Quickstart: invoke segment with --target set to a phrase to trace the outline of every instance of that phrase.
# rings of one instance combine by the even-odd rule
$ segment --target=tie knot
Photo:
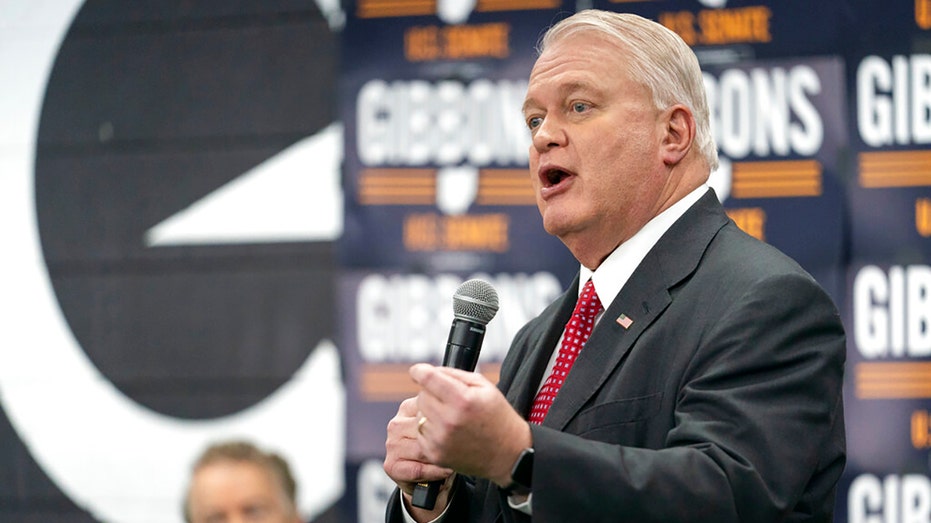
[[[603,309],[602,305],[593,285],[593,281],[589,279],[584,286],[578,300],[574,314],[587,318],[593,318]]]

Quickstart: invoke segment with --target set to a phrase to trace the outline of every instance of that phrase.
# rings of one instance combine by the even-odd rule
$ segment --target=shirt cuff
[[[411,515],[408,510],[406,504],[403,493],[399,491],[399,495],[402,497],[401,502],[402,515],[406,523],[418,523]],[[436,518],[426,523],[440,523],[444,520],[450,504],[448,502],[447,505],[443,512]]]
[[[516,495],[512,496],[508,496],[507,501],[510,508],[532,516],[532,492],[525,497]]]

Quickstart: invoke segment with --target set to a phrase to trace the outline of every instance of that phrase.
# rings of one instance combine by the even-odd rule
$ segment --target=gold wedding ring
[[[418,432],[422,435],[423,434],[422,429],[427,420],[426,416],[421,416],[419,420],[418,419],[417,428]]]

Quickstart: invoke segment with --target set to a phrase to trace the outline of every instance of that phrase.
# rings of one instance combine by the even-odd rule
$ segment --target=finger
[[[433,391],[433,387],[452,386],[464,385],[465,386],[495,386],[485,376],[480,373],[449,367],[437,367],[426,364],[418,364],[411,367],[410,373],[415,382],[422,387],[429,387]],[[442,389],[435,389],[438,391]]]
[[[482,386],[489,385],[494,386],[483,374],[449,367],[436,367],[436,372],[448,375],[450,377],[468,386]]]
[[[416,396],[405,399],[399,406],[398,415],[402,416],[411,417],[416,417],[418,412],[417,401]]]
[[[454,472],[450,469],[418,461],[410,460],[386,460],[383,465],[386,474],[393,480],[398,483],[415,483],[427,481],[432,481],[444,479]]]
[[[424,417],[418,411],[414,416],[398,415],[391,419],[388,423],[386,432],[388,441],[401,439],[403,438],[416,439],[418,435],[418,422]]]
[[[464,392],[466,387],[465,383],[459,378],[457,374],[446,372],[453,369],[438,367],[427,364],[417,364],[411,367],[410,372],[412,379],[421,387],[422,391],[434,396],[442,402],[444,399]],[[420,397],[418,401],[423,401]]]
[[[391,459],[400,460],[428,461],[425,456],[419,444],[415,433],[414,435],[405,435],[390,437],[386,440],[386,456]]]
[[[428,458],[424,450],[422,438],[418,433],[413,428],[414,436],[406,436],[390,435],[386,442],[386,455],[383,466],[391,478],[397,482],[410,482],[431,481],[445,477],[453,471],[451,469],[438,465]]]
[[[409,374],[411,378],[416,382],[414,383],[420,384],[427,375],[435,370],[437,367],[429,364],[423,363],[419,363],[412,365],[409,369]]]

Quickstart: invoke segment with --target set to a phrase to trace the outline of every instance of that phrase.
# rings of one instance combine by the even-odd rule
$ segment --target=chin
[[[572,208],[572,206],[561,205],[559,206],[551,206],[542,210],[541,213],[544,229],[550,234],[559,237],[577,231],[580,227],[580,214],[577,209]]]
[[[547,233],[560,239],[565,243],[567,237],[571,235],[573,229],[568,224],[564,222],[551,220],[551,221],[544,220],[544,229]]]

